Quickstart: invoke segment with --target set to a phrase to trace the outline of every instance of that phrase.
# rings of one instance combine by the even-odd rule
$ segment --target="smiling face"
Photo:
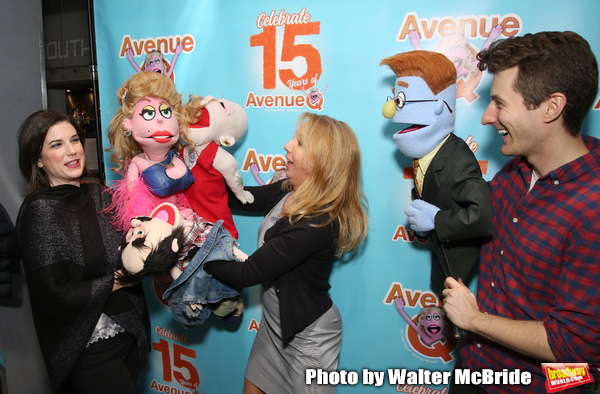
[[[286,174],[288,179],[294,188],[296,189],[308,178],[309,172],[309,167],[307,158],[302,145],[303,133],[302,134],[303,126],[301,126],[292,140],[287,143],[284,147],[286,154],[286,158],[287,162],[286,167]]]
[[[502,136],[502,142],[501,153],[507,156],[514,156],[521,155],[527,157],[533,157],[544,147],[545,138],[535,125],[543,123],[542,112],[540,108],[530,110],[525,106],[522,95],[513,89],[514,83],[518,74],[518,68],[514,67],[494,74],[491,91],[491,101],[482,116],[481,124],[494,126]]]
[[[56,186],[65,184],[69,184],[79,186],[79,181],[85,166],[85,156],[83,146],[78,134],[74,127],[68,122],[61,122],[52,126],[47,132],[37,164],[38,167],[43,169],[48,176],[51,186]]]
[[[131,117],[123,121],[123,127],[128,130],[131,130],[133,138],[139,143],[145,153],[152,155],[158,154],[164,156],[169,150],[179,140],[179,123],[169,103],[162,99],[151,97],[144,97],[135,104],[134,111]]]
[[[435,96],[422,78],[414,76],[408,77],[398,77],[392,92],[394,97],[386,102],[384,109],[384,116],[391,117],[394,123],[408,124],[409,126],[395,133],[393,137],[402,153],[411,158],[420,158],[430,152],[442,142],[445,137],[453,131],[454,125],[454,106],[456,94],[456,85],[453,84]]]

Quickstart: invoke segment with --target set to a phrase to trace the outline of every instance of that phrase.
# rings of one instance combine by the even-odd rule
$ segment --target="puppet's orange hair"
[[[380,65],[387,65],[395,73],[397,78],[409,76],[414,76],[422,78],[427,84],[435,96],[442,91],[456,82],[457,74],[455,66],[445,55],[432,51],[416,50],[397,54],[382,60]]]

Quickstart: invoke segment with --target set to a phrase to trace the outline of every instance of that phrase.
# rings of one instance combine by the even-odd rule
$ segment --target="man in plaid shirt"
[[[482,249],[477,297],[463,284],[451,278],[445,279],[444,310],[455,324],[470,333],[464,338],[457,367],[478,371],[489,369],[495,372],[519,370],[531,372],[531,383],[527,385],[494,384],[478,386],[451,385],[450,393],[547,393],[541,362],[588,363],[592,373],[600,368],[600,140],[580,135],[581,126],[598,93],[598,65],[587,41],[574,32],[543,32],[499,41],[478,56],[480,71],[487,69],[494,76],[491,91],[491,102],[482,116],[482,124],[494,126],[502,136],[501,153],[515,157],[506,164],[490,183],[493,205],[493,237]]]

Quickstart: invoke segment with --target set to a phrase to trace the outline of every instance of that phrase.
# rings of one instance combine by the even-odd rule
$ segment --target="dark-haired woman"
[[[72,119],[63,114],[49,111],[38,111],[28,117],[20,127],[18,136],[20,169],[29,185],[17,219],[17,238],[26,275],[36,331],[54,391],[62,393],[135,393],[137,374],[146,362],[150,346],[149,319],[141,285],[123,288],[114,279],[119,263],[119,245],[121,234],[114,230],[109,219],[99,212],[109,203],[109,193],[103,193],[103,185],[80,183],[85,167],[84,136]]]

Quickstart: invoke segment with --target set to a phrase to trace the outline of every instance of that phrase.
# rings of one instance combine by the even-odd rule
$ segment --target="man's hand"
[[[458,327],[465,330],[472,331],[473,323],[482,315],[477,304],[476,297],[462,281],[462,279],[456,280],[449,276],[445,281],[445,288],[442,293],[444,297],[443,304],[443,308],[450,320]]]
[[[557,361],[550,347],[546,330],[542,321],[530,320],[516,320],[480,312],[475,296],[462,282],[449,277],[445,282],[446,289],[441,293],[445,296],[443,303],[443,308],[447,315],[454,324],[460,328],[475,333],[522,354],[546,362],[553,362]]]

